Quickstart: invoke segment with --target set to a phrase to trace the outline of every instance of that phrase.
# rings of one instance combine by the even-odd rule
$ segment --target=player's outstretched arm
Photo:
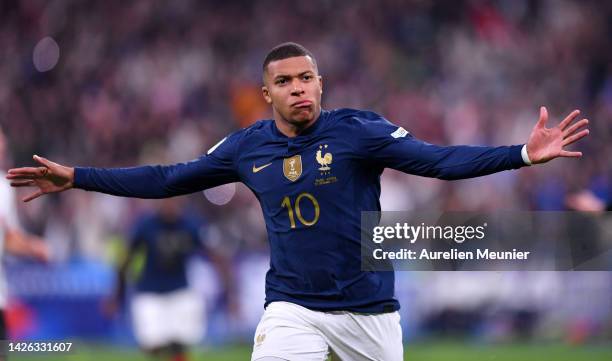
[[[153,165],[125,168],[108,168],[66,167],[37,156],[34,158],[43,166],[18,168],[9,170],[7,178],[11,180],[11,185],[15,187],[38,187],[38,191],[26,197],[23,201],[29,201],[44,194],[59,192],[72,188],[76,188],[119,196],[154,199],[165,198],[191,193],[224,184],[239,181],[239,177],[235,171],[232,161],[223,159],[213,155],[208,155],[188,162],[169,165]]]
[[[33,159],[41,165],[38,167],[26,167],[10,169],[6,177],[7,179],[11,180],[11,185],[15,187],[36,187],[39,189],[22,200],[27,202],[39,197],[44,194],[61,192],[68,189],[72,188],[74,181],[74,168],[61,165],[38,156],[34,155]]]
[[[359,114],[355,136],[359,140],[356,149],[359,156],[370,161],[374,164],[399,170],[411,174],[448,180],[466,179],[518,168],[531,164],[543,163],[558,157],[580,157],[582,153],[564,149],[589,134],[589,130],[583,129],[588,123],[587,118],[574,122],[580,111],[574,111],[556,126],[552,128],[545,127],[549,115],[543,106],[540,111],[540,117],[526,144],[494,147],[461,145],[441,146],[421,141],[402,128],[395,125],[374,113],[364,112]]]
[[[544,163],[558,157],[581,157],[583,153],[576,151],[568,151],[563,148],[576,142],[589,134],[589,129],[579,130],[588,124],[588,119],[582,119],[578,122],[572,123],[580,113],[580,110],[575,110],[556,126],[551,128],[547,128],[546,124],[548,120],[548,113],[546,108],[542,106],[540,109],[540,117],[533,129],[526,145],[527,154],[532,164]]]
[[[44,194],[60,192],[72,188],[94,191],[118,196],[127,197],[155,199],[164,198],[193,193],[224,184],[240,181],[240,176],[236,167],[235,159],[238,152],[238,143],[244,131],[238,131],[225,138],[212,148],[206,154],[188,162],[166,165],[152,165],[124,168],[113,168],[67,167],[37,156],[33,158],[41,165],[37,167],[26,167],[12,169],[8,171],[7,179],[11,180],[11,185],[15,187],[38,187],[37,191],[22,200],[29,201]]]

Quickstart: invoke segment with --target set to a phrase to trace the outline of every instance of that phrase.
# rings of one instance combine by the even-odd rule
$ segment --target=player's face
[[[298,56],[270,62],[264,74],[264,85],[262,89],[266,102],[272,105],[275,118],[300,128],[310,124],[319,116],[322,90],[322,80],[314,63],[309,56]]]

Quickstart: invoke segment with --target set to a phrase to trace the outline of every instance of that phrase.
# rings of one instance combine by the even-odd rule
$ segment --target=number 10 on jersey
[[[300,193],[297,197],[293,206],[292,206],[290,196],[285,196],[281,204],[283,208],[287,208],[290,222],[291,229],[296,228],[295,215],[297,218],[302,224],[306,226],[310,226],[314,225],[318,221],[320,214],[320,207],[318,202],[314,196],[308,193]],[[307,220],[303,217],[300,206],[300,202],[305,198],[307,199],[313,204],[314,212],[314,218],[311,220]]]

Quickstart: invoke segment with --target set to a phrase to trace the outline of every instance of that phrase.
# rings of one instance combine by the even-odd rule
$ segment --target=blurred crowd
[[[537,119],[540,104],[548,106],[552,126],[577,107],[590,121],[591,136],[575,147],[584,152],[584,158],[556,160],[550,164],[473,180],[450,182],[415,177],[387,170],[383,176],[382,210],[564,210],[566,195],[586,188],[605,201],[612,197],[612,46],[612,3],[604,1],[536,0],[392,1],[194,1],[57,1],[0,1],[0,124],[8,139],[6,168],[33,164],[32,153],[69,165],[119,167],[150,163],[169,163],[196,158],[228,133],[272,115],[261,95],[261,65],[267,51],[284,40],[300,42],[315,54],[324,83],[323,108],[351,107],[374,110],[429,143],[497,145],[524,143]],[[44,197],[20,208],[24,227],[50,241],[56,261],[79,258],[112,261],[111,240],[122,239],[136,217],[155,202],[112,197],[75,190],[59,196]],[[257,200],[245,186],[189,196],[188,206],[208,219],[207,242],[231,257],[266,252],[265,226]]]

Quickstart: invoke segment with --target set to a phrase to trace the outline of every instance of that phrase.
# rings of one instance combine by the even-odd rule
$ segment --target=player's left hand
[[[527,144],[527,153],[532,164],[544,163],[558,157],[582,157],[582,152],[565,150],[564,147],[574,143],[589,134],[589,129],[578,130],[588,124],[588,119],[582,119],[579,121],[571,124],[574,119],[580,114],[580,110],[575,110],[556,126],[552,128],[547,128],[546,124],[548,120],[548,113],[546,108],[542,106],[540,109],[540,116],[538,121],[532,131]]]

